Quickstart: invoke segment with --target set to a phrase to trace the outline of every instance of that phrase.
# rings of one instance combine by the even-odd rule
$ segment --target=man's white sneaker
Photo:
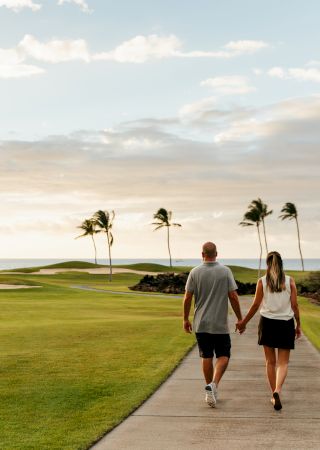
[[[216,400],[217,403],[218,397],[218,392],[216,384],[213,382],[212,384],[213,394]]]
[[[213,384],[209,384],[205,386],[206,396],[205,398],[206,402],[209,406],[214,408],[216,405],[216,398],[214,394]],[[215,388],[215,385],[214,386]]]

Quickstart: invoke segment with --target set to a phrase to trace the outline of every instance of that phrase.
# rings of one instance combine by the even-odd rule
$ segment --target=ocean
[[[56,259],[52,258],[50,259],[0,259],[0,270],[8,270],[18,268],[41,266],[76,260],[95,263],[93,259],[81,259],[77,258],[63,259]],[[259,263],[259,259],[224,259],[222,258],[217,260],[224,265],[233,265],[256,269],[258,268]],[[153,263],[165,265],[169,265],[169,259],[113,259],[112,262],[115,265],[122,265],[140,263]],[[201,263],[201,259],[173,259],[172,262],[174,266],[195,266]],[[286,259],[284,262],[284,270],[301,270],[301,263],[300,259]],[[305,270],[320,270],[320,259],[304,259]],[[107,259],[99,259],[98,264],[108,264]],[[262,260],[262,268],[265,268],[265,262]]]

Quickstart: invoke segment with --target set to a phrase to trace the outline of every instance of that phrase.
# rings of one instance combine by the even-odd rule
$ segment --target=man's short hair
[[[203,244],[202,250],[203,254],[209,257],[210,258],[215,258],[213,257],[217,256],[217,250],[216,245],[212,242],[205,242],[207,243]]]

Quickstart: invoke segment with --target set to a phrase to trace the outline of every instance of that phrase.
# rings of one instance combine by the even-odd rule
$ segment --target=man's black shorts
[[[196,333],[196,337],[198,345],[200,357],[205,358],[212,358],[215,353],[216,358],[224,356],[230,358],[230,353],[231,345],[230,334],[218,334],[200,333]]]

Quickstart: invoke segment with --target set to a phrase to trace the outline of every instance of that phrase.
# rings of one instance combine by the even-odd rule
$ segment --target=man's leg
[[[229,361],[229,357],[223,356],[217,358],[214,370],[213,381],[217,387],[224,373],[227,368]]]
[[[206,384],[208,384],[212,383],[213,377],[213,359],[212,357],[210,358],[202,358],[202,366],[204,377],[206,381]]]

